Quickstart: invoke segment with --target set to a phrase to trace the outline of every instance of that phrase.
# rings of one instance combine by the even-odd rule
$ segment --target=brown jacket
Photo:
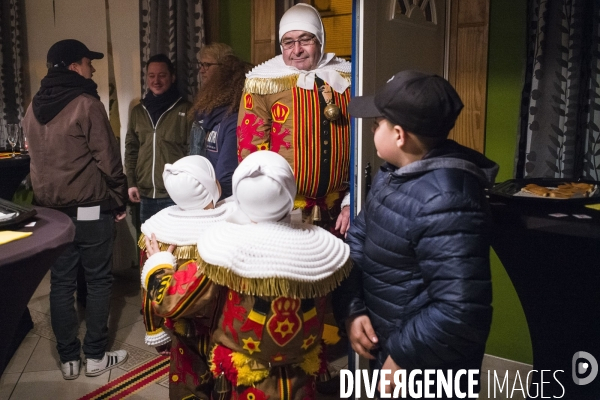
[[[44,125],[37,120],[30,105],[23,120],[23,130],[27,134],[31,164],[30,172],[36,204],[55,208],[62,207],[95,205],[110,200],[110,209],[123,208],[128,197],[126,179],[123,170],[118,142],[113,133],[103,104],[92,96],[83,93],[66,105],[54,118]]]

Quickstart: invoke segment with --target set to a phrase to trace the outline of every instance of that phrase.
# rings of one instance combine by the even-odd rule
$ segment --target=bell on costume
[[[311,216],[311,220],[314,221],[320,221],[321,219],[321,211],[319,206],[318,205],[314,205],[312,209]]]
[[[325,107],[324,112],[325,117],[330,121],[335,121],[340,118],[341,112],[340,108],[336,104],[330,103]]]

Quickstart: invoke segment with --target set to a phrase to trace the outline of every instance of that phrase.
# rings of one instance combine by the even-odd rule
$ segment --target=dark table
[[[492,244],[513,283],[524,310],[531,336],[533,355],[534,382],[539,384],[541,380],[541,370],[550,370],[544,376],[544,396],[579,400],[600,399],[600,374],[588,385],[579,385],[574,382],[572,373],[574,360],[578,366],[585,360],[574,357],[575,353],[584,351],[590,354],[600,363],[600,212],[586,208],[583,202],[567,200],[541,199],[509,199],[505,197],[490,195],[495,223]],[[551,374],[558,370],[565,371],[556,373],[560,386]],[[574,214],[591,216],[587,219],[576,218]],[[555,213],[566,214],[563,218],[549,215]],[[584,378],[589,375],[590,368],[588,372],[578,376]]]
[[[7,153],[2,153],[0,157],[0,175],[3,179],[0,179],[0,198],[5,199],[10,201],[22,180],[30,173],[30,157],[27,155],[20,155],[14,158],[10,157],[5,157]]]
[[[30,231],[34,233],[28,237],[0,245],[0,274],[3,284],[0,293],[0,375],[25,336],[32,327],[31,319],[27,305],[33,294],[44,276],[67,245],[74,240],[75,228],[69,217],[64,213],[46,208],[36,207],[37,215],[31,219],[36,222],[35,227],[17,229],[21,231]]]

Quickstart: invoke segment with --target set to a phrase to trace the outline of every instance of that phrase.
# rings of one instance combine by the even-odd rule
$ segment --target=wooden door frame
[[[485,136],[487,88],[488,49],[490,0],[447,0],[449,4],[447,42],[446,48],[447,62],[447,74],[446,78],[454,87],[463,101],[464,107],[449,137],[466,146],[483,153],[485,149]]]

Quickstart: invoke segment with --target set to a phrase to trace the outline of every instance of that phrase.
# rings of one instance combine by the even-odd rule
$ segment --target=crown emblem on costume
[[[279,102],[277,102],[271,107],[272,118],[274,122],[282,124],[285,122],[288,117],[290,111],[289,107]]]

